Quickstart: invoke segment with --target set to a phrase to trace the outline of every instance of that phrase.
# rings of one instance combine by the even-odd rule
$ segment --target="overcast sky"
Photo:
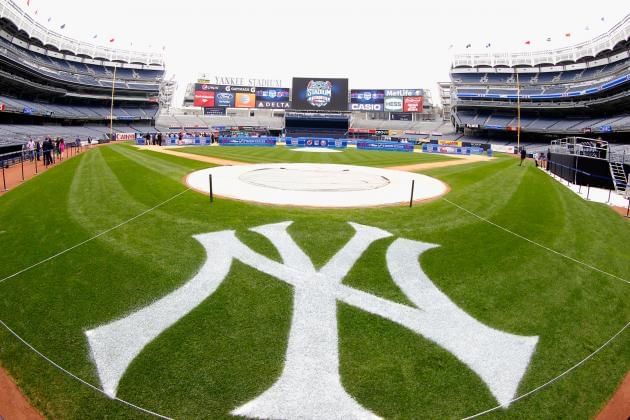
[[[160,52],[165,45],[168,75],[176,75],[181,90],[201,73],[274,79],[283,79],[288,88],[292,76],[349,76],[351,88],[430,88],[436,96],[436,82],[447,80],[452,53],[476,51],[492,52],[536,50],[561,47],[586,40],[606,31],[630,12],[627,2],[619,0],[573,1],[530,0],[522,2],[500,0],[474,1],[455,0],[426,2],[418,0],[320,0],[312,1],[290,0],[180,0],[175,2],[154,0],[110,0],[106,2],[67,0],[30,0],[14,0],[33,15],[37,9],[36,19],[52,29],[81,40],[97,42],[126,49],[152,49]],[[464,49],[469,42],[473,48]]]

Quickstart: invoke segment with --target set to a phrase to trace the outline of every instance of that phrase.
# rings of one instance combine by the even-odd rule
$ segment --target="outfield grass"
[[[379,227],[397,236],[441,245],[421,256],[422,268],[438,287],[463,309],[489,326],[517,334],[541,337],[518,393],[525,393],[559,374],[598,348],[630,320],[630,286],[550,253],[471,216],[442,200],[415,206],[352,210],[322,210],[270,207],[220,199],[210,206],[207,197],[190,190],[161,208],[0,285],[0,319],[46,355],[90,383],[99,384],[83,331],[119,318],[164,296],[192,277],[204,261],[204,251],[191,235],[234,228],[241,239],[257,251],[277,260],[281,257],[267,240],[247,229],[264,224],[292,220],[291,234],[319,268],[353,235],[348,221]],[[283,366],[292,306],[292,288],[241,263],[234,263],[229,277],[211,297],[148,346],[132,364],[120,383],[118,397],[174,418],[229,418],[229,411],[260,394],[276,380]],[[184,190],[181,179],[189,172],[209,165],[121,145],[98,148],[52,169],[0,198],[0,279],[128,219]],[[497,405],[482,381],[447,351],[397,325],[340,303],[338,309],[342,382],[359,403],[380,416],[398,418],[461,418]],[[490,162],[436,169],[427,172],[452,186],[446,198],[524,236],[627,279],[630,269],[627,252],[630,224],[603,205],[585,202],[533,166],[519,167],[516,159],[500,158]],[[605,350],[557,383],[488,417],[525,418],[582,418],[595,416],[630,368],[630,338],[627,331]],[[143,416],[60,373],[0,328],[0,360],[39,410],[51,418],[131,418]],[[376,241],[345,279],[343,283],[405,304],[407,300],[390,278],[385,265],[385,251],[394,238]],[[271,162],[274,157],[257,155],[271,150],[205,148],[217,156]],[[409,163],[406,154],[375,153],[371,165],[384,166]],[[347,163],[362,163],[362,152],[325,155],[349,157]],[[322,156],[279,151],[306,159]]]
[[[364,166],[381,167],[416,164],[451,160],[455,158],[441,155],[384,151],[378,152],[359,150],[351,148],[335,153],[317,153],[297,152],[283,146],[274,147],[209,147],[183,147],[174,149],[183,152],[249,163],[297,163],[348,164],[360,164]]]

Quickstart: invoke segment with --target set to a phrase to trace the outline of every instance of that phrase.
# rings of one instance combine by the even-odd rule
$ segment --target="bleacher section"
[[[5,112],[27,113],[30,115],[36,115],[60,117],[72,119],[97,119],[101,120],[110,118],[110,108],[102,106],[87,106],[77,105],[73,106],[63,105],[57,105],[46,103],[27,101],[0,95],[0,104],[5,104]],[[129,120],[153,119],[158,111],[157,105],[148,106],[141,108],[122,107],[117,106],[113,108],[113,113],[114,119]]]
[[[630,27],[630,14],[605,34],[591,41],[557,50],[522,53],[462,54],[454,57],[451,72],[451,119],[457,131],[468,134],[472,131],[481,132],[504,132],[505,137],[516,136],[517,132],[560,136],[573,135],[601,136],[610,142],[630,140]],[[517,116],[520,112],[520,130]]]
[[[0,0],[0,139],[4,142],[18,142],[29,136],[92,137],[99,138],[111,132],[107,126],[112,122],[116,127],[114,131],[132,132],[153,130],[154,121],[159,109],[159,95],[165,72],[163,54],[127,51],[94,45],[72,39],[42,27],[28,16],[16,2]],[[46,39],[31,38],[29,34],[38,34],[46,32]],[[132,125],[140,127],[137,131]]]
[[[630,131],[630,114],[621,114],[616,116],[595,118],[581,117],[535,117],[527,116],[521,118],[521,128],[525,131],[540,133],[556,133],[583,134],[585,131],[598,134],[612,132]],[[501,115],[498,110],[497,113],[488,113],[484,111],[462,110],[455,115],[456,125],[482,129],[515,131],[517,126],[517,115]]]
[[[10,42],[3,37],[5,31],[0,31],[0,55],[6,57],[19,64],[39,73],[46,78],[52,78],[62,82],[67,82],[82,85],[111,89],[114,75],[113,69],[105,66],[72,62],[56,58],[26,49]],[[158,91],[160,82],[165,74],[163,70],[117,68],[115,88],[120,89],[151,91]]]

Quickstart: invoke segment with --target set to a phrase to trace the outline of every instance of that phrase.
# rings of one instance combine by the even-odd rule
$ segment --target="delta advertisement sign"
[[[251,86],[220,85],[205,83],[196,83],[195,88],[194,101],[192,105],[205,108],[257,108],[288,109],[290,106],[290,92],[288,88],[258,88]]]
[[[286,109],[290,108],[290,88],[264,88],[258,87],[256,90],[256,107],[259,108]]]

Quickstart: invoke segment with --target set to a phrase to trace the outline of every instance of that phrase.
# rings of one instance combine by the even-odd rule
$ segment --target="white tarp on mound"
[[[412,181],[415,181],[414,201],[432,198],[445,194],[449,188],[439,180],[423,175],[400,171],[349,165],[319,164],[290,164],[266,164],[216,167],[195,172],[187,176],[187,184],[196,190],[209,193],[209,175],[212,174],[214,195],[247,201],[278,205],[329,207],[359,207],[389,205],[410,202]]]

